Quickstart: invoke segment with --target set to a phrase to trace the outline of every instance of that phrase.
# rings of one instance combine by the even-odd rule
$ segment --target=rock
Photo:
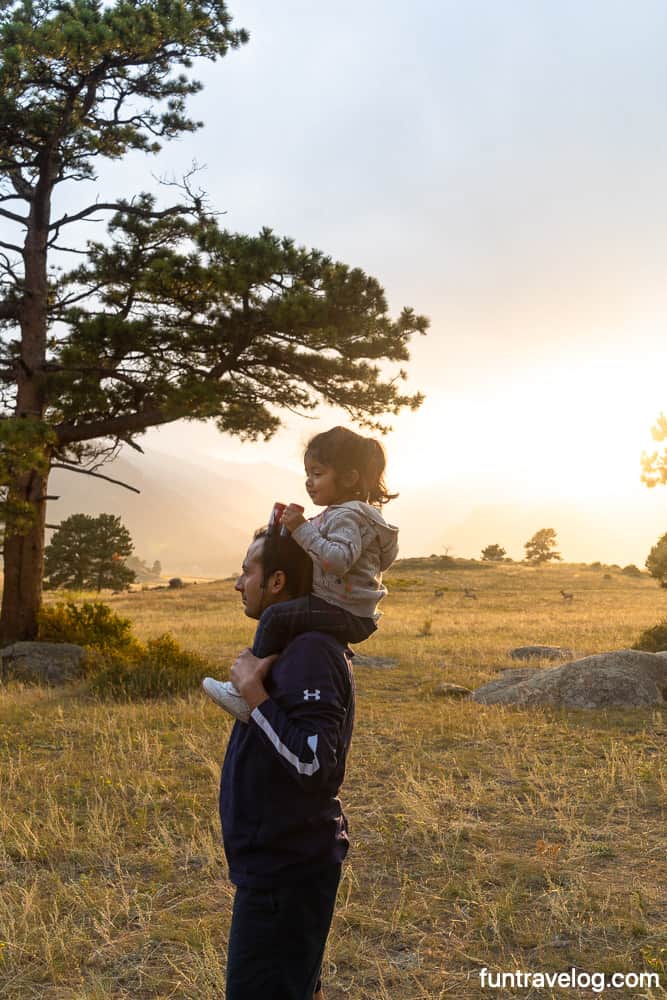
[[[0,650],[1,665],[0,674],[3,681],[11,678],[30,681],[38,681],[54,684],[64,683],[81,675],[85,652],[84,648],[78,645],[67,643],[35,642],[17,642]]]
[[[571,660],[575,653],[570,649],[556,646],[536,645],[529,645],[512,649],[508,654],[510,658],[517,660],[539,659],[544,660]]]
[[[434,694],[442,697],[457,698],[467,698],[472,694],[472,690],[464,686],[445,682],[443,682],[438,684],[434,690]]]
[[[594,655],[555,667],[505,671],[503,677],[479,688],[473,694],[473,700],[483,704],[547,705],[586,709],[637,707],[667,704],[667,658],[656,654],[627,649]]]
[[[378,669],[392,669],[398,666],[398,660],[384,657],[374,657],[355,653],[353,660],[353,667],[363,666]]]

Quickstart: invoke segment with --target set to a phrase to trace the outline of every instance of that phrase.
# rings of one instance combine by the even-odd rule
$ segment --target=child
[[[307,446],[304,458],[307,491],[314,504],[326,509],[312,520],[305,520],[298,505],[290,504],[283,513],[281,523],[313,561],[312,594],[272,605],[262,611],[252,648],[253,654],[260,658],[282,651],[296,634],[314,630],[332,634],[344,642],[358,643],[368,638],[377,628],[377,605],[387,592],[380,576],[396,558],[398,529],[386,523],[378,507],[397,496],[388,492],[384,483],[385,455],[380,443],[342,427],[336,427],[314,437]],[[242,722],[249,719],[248,706],[232,683],[205,678],[203,685],[205,693]]]

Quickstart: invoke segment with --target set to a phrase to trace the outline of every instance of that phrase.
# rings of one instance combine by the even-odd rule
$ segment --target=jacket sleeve
[[[332,655],[322,637],[315,633],[306,633],[293,641],[274,665],[268,686],[269,697],[252,711],[249,724],[259,730],[262,749],[271,754],[298,784],[307,792],[316,792],[325,786],[340,764],[339,754],[345,754],[346,733],[349,727],[348,712],[353,710],[353,682],[349,665],[343,656]]]
[[[330,573],[340,576],[345,575],[361,555],[363,544],[360,517],[348,509],[342,509],[333,512],[327,527],[327,538],[323,537],[312,523],[307,521],[292,532],[292,538],[303,548],[325,573]]]
[[[338,765],[338,746],[345,710],[331,705],[324,705],[316,711],[312,708],[294,709],[287,713],[274,699],[270,698],[253,710],[249,724],[258,726],[269,752],[275,753],[280,762],[294,780],[303,790],[316,793],[327,784],[329,778]]]

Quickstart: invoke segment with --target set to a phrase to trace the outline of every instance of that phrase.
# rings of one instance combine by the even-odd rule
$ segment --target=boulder
[[[82,672],[85,649],[77,644],[29,641],[15,643],[0,650],[0,676],[3,681],[9,678],[53,684],[61,684],[80,676]]]
[[[483,704],[549,705],[585,709],[640,707],[667,704],[667,656],[627,649],[593,655],[555,667],[505,671],[502,677],[476,689],[472,696],[473,700]]]
[[[557,646],[539,645],[527,645],[510,650],[509,657],[516,660],[528,660],[532,659],[551,660],[571,660],[574,655],[573,650]]]

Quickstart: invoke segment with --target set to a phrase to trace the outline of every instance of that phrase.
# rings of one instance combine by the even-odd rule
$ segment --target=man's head
[[[258,620],[265,607],[310,593],[312,584],[312,564],[311,559],[289,535],[282,535],[277,531],[269,532],[267,528],[260,528],[255,534],[244,559],[241,573],[234,587],[241,594],[246,616]]]

